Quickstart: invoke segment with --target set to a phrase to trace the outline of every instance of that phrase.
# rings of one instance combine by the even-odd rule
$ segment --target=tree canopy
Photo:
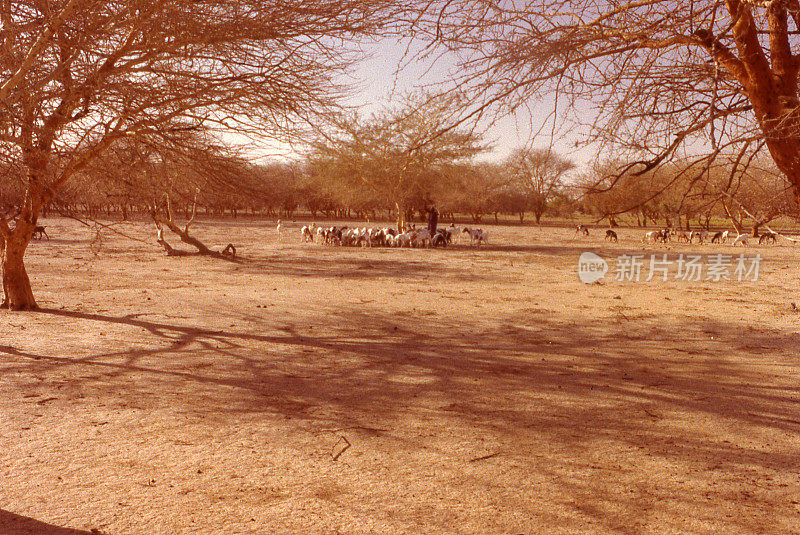
[[[539,223],[548,206],[548,204],[564,186],[565,174],[575,167],[574,163],[562,157],[549,149],[517,149],[506,159],[506,168],[515,189],[521,193],[527,209],[533,212],[536,222]]]
[[[6,172],[2,179],[18,181],[20,196],[0,212],[0,245],[3,249],[4,305],[16,308],[36,308],[22,259],[41,210],[67,181],[109,147],[127,137],[150,138],[162,145],[180,145],[188,131],[212,136],[221,131],[270,137],[284,136],[334,103],[338,88],[331,82],[336,72],[342,72],[353,59],[346,45],[352,38],[385,29],[389,9],[396,9],[395,2],[366,0],[288,0],[279,2],[210,0],[202,2],[167,0],[34,0],[15,0],[0,4],[0,165],[20,172]]]
[[[339,120],[336,131],[323,134],[311,153],[312,167],[322,174],[335,177],[337,182],[356,194],[376,198],[385,205],[397,207],[398,225],[402,228],[406,212],[416,201],[430,199],[445,166],[465,162],[488,148],[481,143],[481,136],[472,131],[457,128],[458,101],[452,96],[438,96],[416,95],[408,98],[404,105],[374,115],[366,119],[357,115]]]
[[[494,2],[489,0],[445,0],[427,2],[413,19],[420,36],[450,48],[459,58],[459,87],[470,87],[480,110],[497,103],[511,109],[555,92],[558,106],[573,110],[572,119],[586,126],[590,135],[584,140],[613,144],[619,155],[639,157],[640,170],[650,169],[676,155],[703,154],[709,163],[720,153],[740,154],[737,164],[746,164],[750,155],[766,147],[777,166],[798,191],[800,187],[800,102],[798,98],[798,69],[800,65],[800,5],[797,0],[655,0],[639,1],[547,0]],[[426,53],[438,53],[432,47]]]

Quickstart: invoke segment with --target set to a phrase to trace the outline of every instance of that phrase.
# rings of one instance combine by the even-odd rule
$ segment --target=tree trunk
[[[2,282],[4,293],[4,299],[2,303],[2,308],[8,308],[12,310],[33,310],[39,308],[35,300],[27,273],[24,264],[24,256],[27,246],[30,241],[35,225],[18,220],[16,228],[12,232],[10,236],[3,240],[2,249]]]
[[[742,234],[742,229],[741,224],[737,223],[737,221],[725,202],[722,203],[724,209],[727,216],[734,228],[737,234]]]
[[[405,207],[401,206],[399,202],[396,202],[395,204],[397,211],[397,231],[401,233],[405,231],[404,226],[405,228]]]

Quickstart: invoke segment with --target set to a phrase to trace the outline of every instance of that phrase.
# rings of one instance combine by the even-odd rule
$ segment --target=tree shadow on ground
[[[108,328],[141,329],[146,336],[130,346],[76,356],[36,353],[20,347],[0,346],[6,362],[0,373],[32,373],[55,393],[67,381],[79,382],[87,398],[105,402],[111,397],[133,404],[156,398],[167,407],[182,406],[205,418],[236,420],[241,414],[294,422],[316,429],[352,429],[400,442],[411,440],[401,421],[431,418],[501,438],[503,457],[536,463],[537,454],[524,444],[547,444],[572,462],[600,442],[679,465],[724,466],[728,473],[760,471],[791,472],[796,467],[796,451],[764,447],[759,442],[727,440],[726,435],[680,425],[687,418],[749,430],[766,430],[791,442],[800,437],[800,387],[758,366],[766,360],[798,370],[800,359],[788,351],[800,342],[799,334],[769,329],[754,329],[729,321],[686,319],[679,325],[666,324],[659,318],[642,318],[610,325],[534,313],[485,324],[435,316],[423,317],[352,308],[302,324],[287,324],[278,328],[254,325],[254,318],[242,318],[253,326],[247,331],[214,330],[143,319],[47,309],[44,314]],[[629,498],[609,496],[582,465],[566,480],[559,466],[535,465],[537,474],[553,476],[582,512],[606,522],[615,503]],[[685,508],[704,496],[695,489],[675,498],[672,486],[644,485],[640,496],[630,496],[632,510],[654,507],[652,500],[679,500]],[[759,532],[754,520],[744,518],[731,525],[732,532]]]
[[[432,277],[452,277],[464,281],[495,281],[502,280],[502,274],[482,275],[465,268],[454,266],[443,266],[440,256],[447,253],[439,250],[431,251],[404,250],[397,252],[393,249],[375,249],[363,251],[355,248],[337,248],[322,251],[314,254],[305,254],[300,257],[282,254],[269,257],[242,257],[243,266],[236,268],[238,272],[258,274],[278,275],[290,277],[308,277],[361,280],[376,279],[385,279],[395,281],[410,280],[414,281],[428,279]],[[411,259],[407,255],[417,253]]]
[[[103,535],[103,532],[97,530],[87,531],[69,528],[60,527],[0,509],[0,535]]]
[[[414,404],[413,399],[433,394],[442,397],[442,410],[476,424],[506,429],[536,428],[562,439],[561,430],[578,425],[593,436],[634,436],[662,418],[647,411],[652,404],[660,411],[679,410],[794,433],[800,432],[800,387],[785,385],[749,365],[748,359],[783,358],[800,340],[798,334],[748,328],[712,320],[662,328],[657,318],[636,319],[614,328],[587,323],[565,323],[535,314],[490,327],[436,317],[418,318],[405,313],[389,314],[353,309],[320,319],[313,324],[257,328],[249,332],[214,330],[150,321],[133,316],[117,317],[56,310],[43,311],[54,316],[144,329],[148,334],[147,344],[77,357],[37,354],[9,346],[0,346],[0,353],[19,358],[5,372],[32,367],[40,374],[77,366],[101,372],[109,389],[134,396],[147,395],[149,378],[191,387],[200,384],[207,395],[197,410],[276,412],[299,418],[328,419],[335,425],[359,424],[361,418],[381,416],[388,418]],[[515,409],[518,397],[548,399],[546,410]],[[681,436],[687,450],[702,446],[701,437]],[[559,396],[583,402],[559,405]],[[309,408],[326,407],[322,418]]]

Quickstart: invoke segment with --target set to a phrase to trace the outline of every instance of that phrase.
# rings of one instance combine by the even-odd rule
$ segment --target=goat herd
[[[418,229],[412,226],[402,233],[392,228],[342,227],[320,227],[314,223],[310,225],[301,227],[301,233],[304,241],[327,245],[378,247],[445,247],[452,243],[459,230],[453,223],[448,227],[437,229],[433,234],[426,228]],[[481,229],[474,229],[466,227],[461,230],[460,234],[467,234],[473,245],[488,244],[488,234]]]
[[[668,228],[647,232],[643,239],[644,243],[654,243],[658,242],[665,243],[675,241],[679,243],[691,244],[718,243],[724,244],[729,238],[733,238],[732,245],[738,245],[747,246],[749,237],[747,234],[734,234],[727,230],[714,233],[705,230],[699,231],[678,231]],[[759,245],[770,244],[775,244],[778,236],[773,232],[762,233],[758,238]],[[614,230],[607,229],[604,240],[618,242],[618,235]],[[588,236],[590,231],[587,226],[582,224],[577,226],[576,233]]]
[[[426,228],[409,227],[403,232],[399,232],[395,229],[386,227],[380,228],[338,226],[324,227],[313,224],[301,227],[301,234],[304,242],[315,242],[319,244],[343,246],[386,247],[445,247],[453,242],[454,238],[459,235],[467,235],[472,245],[488,244],[488,235],[484,230],[467,227],[456,227],[454,223],[447,227],[437,229],[433,234]],[[732,239],[731,245],[747,246],[751,237],[746,234],[738,234],[727,230],[714,233],[706,230],[698,231],[682,231],[669,228],[647,232],[644,236],[643,243],[666,243],[673,242],[689,244],[719,243],[723,244]],[[778,235],[773,232],[765,232],[758,237],[759,245],[776,243]],[[618,242],[619,238],[615,230],[607,229],[604,240]],[[589,227],[582,224],[577,226],[576,233],[589,236]],[[277,230],[281,232],[280,222]]]

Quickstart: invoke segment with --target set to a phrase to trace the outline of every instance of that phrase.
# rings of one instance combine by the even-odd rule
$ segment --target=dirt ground
[[[26,258],[41,312],[0,314],[0,534],[390,534],[779,534],[800,533],[800,307],[799,246],[732,248],[728,245],[642,245],[642,232],[620,228],[619,244],[604,243],[599,232],[580,238],[570,229],[487,226],[491,245],[477,248],[462,242],[446,250],[337,248],[301,243],[298,223],[285,223],[282,239],[270,221],[201,222],[195,234],[218,248],[233,241],[242,258],[236,263],[198,257],[165,257],[149,225],[115,226],[96,241],[94,231],[69,220],[45,220],[51,239],[33,242]],[[761,254],[759,280],[645,280],[651,253],[677,260],[681,253]],[[608,260],[611,271],[597,284],[578,281],[578,257],[589,250]],[[624,254],[645,254],[641,281],[616,280],[614,259]]]

